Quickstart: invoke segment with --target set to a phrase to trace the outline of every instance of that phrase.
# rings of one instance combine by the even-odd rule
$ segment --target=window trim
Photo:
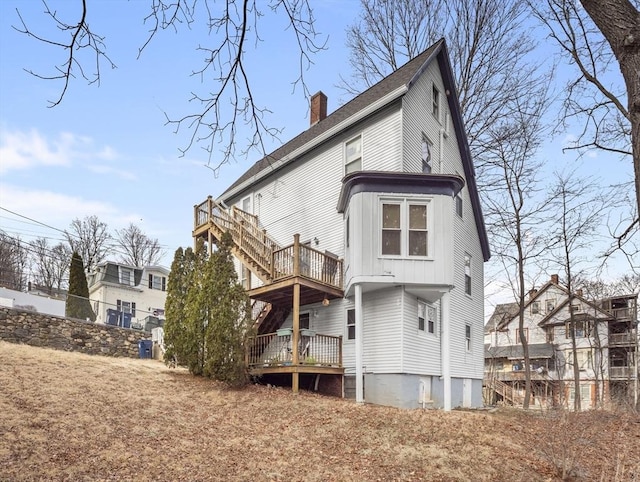
[[[524,327],[523,329],[527,343],[529,342],[529,329],[528,327]],[[518,343],[520,343],[520,329],[518,328],[517,327],[515,331],[516,341]]]
[[[431,95],[432,105],[432,114],[440,124],[441,99],[441,95],[440,90],[435,83],[432,83],[432,91]]]
[[[466,295],[470,297],[472,296],[472,256],[468,253],[464,253],[464,290]]]
[[[356,317],[355,308],[348,308],[346,311],[346,341],[355,340],[356,336]],[[350,328],[353,328],[353,337],[351,337],[351,332]],[[352,314],[352,320],[350,316],[350,315]]]
[[[358,134],[344,142],[344,173],[345,175],[349,174],[353,172],[361,171],[363,168],[363,138],[362,134]],[[350,144],[352,144],[356,141],[359,141],[359,145],[360,153],[359,157],[349,160],[348,149]],[[347,167],[357,163],[359,162],[359,168],[350,170]]]
[[[433,259],[432,253],[433,239],[433,228],[431,199],[407,197],[392,197],[382,196],[378,198],[378,205],[379,213],[378,220],[379,224],[378,229],[378,240],[379,244],[378,253],[379,258],[411,260],[429,260]],[[392,230],[394,228],[384,228],[384,205],[400,205],[400,227],[396,230],[400,232],[400,252],[397,254],[383,253],[384,244],[383,239],[383,231],[388,230]],[[410,232],[425,232],[426,251],[426,255],[414,255],[410,254]],[[424,206],[426,219],[426,229],[421,229],[415,228],[410,230],[410,214],[411,206]]]
[[[467,323],[466,325],[465,323],[465,344],[466,352],[472,352],[471,347],[472,349],[471,342],[471,325]]]
[[[122,284],[128,286],[134,286],[135,282],[135,274],[133,269],[131,268],[127,268],[122,266],[118,266],[118,278],[119,284]],[[123,275],[125,273],[129,274],[128,275],[128,283],[125,283]]]
[[[422,173],[429,174],[433,173],[433,144],[425,133],[422,133],[421,148],[420,157],[421,159]],[[425,150],[425,144],[427,148],[428,156],[425,158],[424,154]]]
[[[459,193],[454,196],[455,211],[459,218],[463,219],[463,201],[462,197],[460,193]]]
[[[531,302],[531,314],[541,314],[541,304],[539,300],[538,300]]]

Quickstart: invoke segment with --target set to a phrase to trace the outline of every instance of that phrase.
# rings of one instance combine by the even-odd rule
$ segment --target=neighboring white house
[[[484,292],[483,265],[490,255],[474,174],[446,45],[443,39],[375,85],[327,116],[327,98],[320,92],[311,99],[311,127],[251,167],[217,199],[210,198],[195,207],[194,237],[204,239],[210,248],[226,229],[233,233],[239,275],[253,301],[259,333],[248,357],[253,375],[290,374],[294,391],[301,384],[318,387],[325,378],[338,377],[347,396],[354,395],[357,401],[405,407],[477,407],[482,405]]]
[[[0,287],[0,305],[12,308],[21,308],[61,317],[65,317],[65,301],[44,295],[23,292]]]
[[[133,267],[113,262],[103,262],[96,266],[95,270],[88,275],[89,295],[91,305],[96,315],[96,323],[110,324],[116,326],[149,329],[159,325],[159,320],[163,320],[166,297],[167,278],[169,273],[168,269],[160,266],[149,266],[142,268]]]
[[[587,409],[608,403],[612,398],[630,401],[637,396],[638,369],[635,356],[637,348],[636,311],[637,295],[632,294],[591,302],[583,298],[581,289],[577,291],[570,302],[568,289],[559,284],[557,275],[553,275],[550,281],[538,290],[531,290],[525,304],[523,332],[528,342],[534,405],[546,406],[561,405],[573,408],[576,392],[581,398],[581,408]],[[525,373],[517,304],[499,305],[485,327],[485,382],[490,403],[501,400],[518,405],[523,402]],[[579,390],[575,387],[574,367],[577,363],[579,370]],[[572,345],[572,332],[575,333],[577,355],[574,361]]]

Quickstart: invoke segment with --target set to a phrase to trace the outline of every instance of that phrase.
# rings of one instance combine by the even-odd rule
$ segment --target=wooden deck
[[[282,247],[261,227],[257,216],[243,211],[234,206],[230,208],[222,205],[209,196],[206,200],[194,207],[194,239],[202,238],[206,241],[210,254],[213,246],[225,232],[230,233],[233,240],[232,254],[262,282],[261,286],[246,291],[253,302],[252,308],[259,335],[252,339],[246,355],[246,363],[251,375],[280,374],[291,374],[292,390],[298,392],[300,374],[312,374],[343,375],[342,354],[342,337],[338,337],[313,333],[300,328],[300,307],[314,303],[329,304],[331,299],[343,298],[343,261],[328,251],[322,252],[302,243],[298,234],[294,234],[292,244]],[[290,312],[294,326],[287,331],[279,330],[275,333],[264,333],[278,328]]]

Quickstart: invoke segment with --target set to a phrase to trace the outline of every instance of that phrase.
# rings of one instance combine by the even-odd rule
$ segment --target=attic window
[[[440,119],[440,93],[438,89],[434,83],[432,86],[432,113],[435,118],[439,121]]]
[[[536,314],[540,313],[540,302],[538,301],[534,301],[531,305],[531,312],[532,314]]]
[[[546,300],[546,312],[548,313],[552,312],[555,308],[555,300]]]
[[[349,141],[345,144],[345,175],[353,172],[362,170],[362,141],[361,136],[358,136],[353,139]]]

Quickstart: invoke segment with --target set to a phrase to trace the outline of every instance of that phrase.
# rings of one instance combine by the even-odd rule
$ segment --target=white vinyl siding
[[[429,305],[426,305],[427,309],[427,318],[425,321],[425,331],[422,332],[417,329],[416,313],[418,310],[418,299],[409,293],[403,292],[404,301],[403,318],[403,353],[404,355],[403,366],[404,371],[408,373],[415,373],[425,375],[430,375],[441,376],[441,340],[439,336],[439,310],[436,303],[434,307],[436,312],[435,334],[428,333],[428,319]]]

